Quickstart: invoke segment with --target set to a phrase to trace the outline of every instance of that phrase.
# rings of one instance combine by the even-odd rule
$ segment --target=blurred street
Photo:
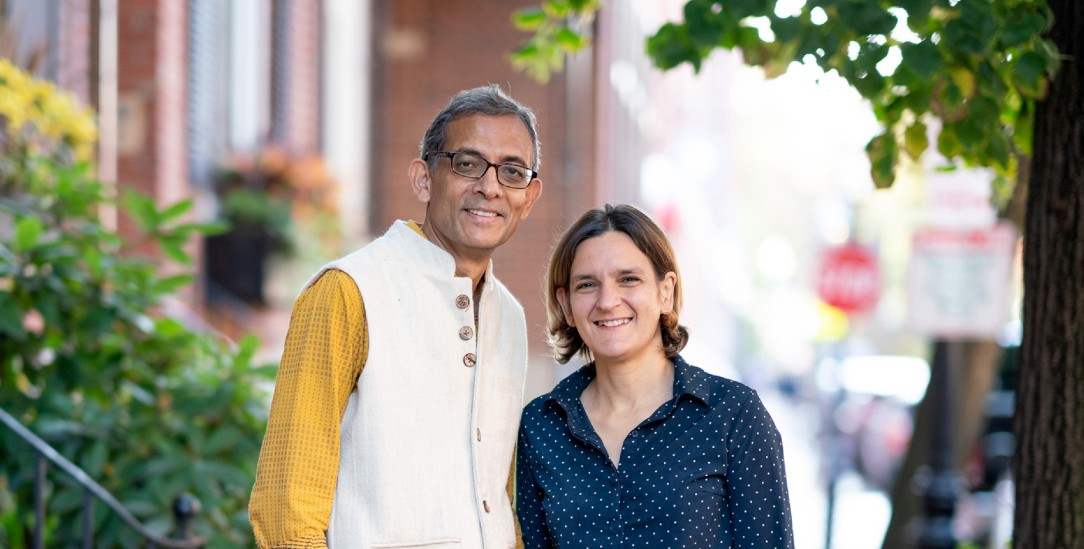
[[[828,504],[825,473],[827,469],[824,449],[819,438],[821,417],[816,408],[806,404],[798,404],[778,393],[760,389],[760,394],[775,421],[783,439],[791,501],[796,549],[880,549],[890,514],[888,497],[882,492],[868,488],[860,476],[852,471],[845,471],[837,481],[831,547],[826,548]]]
[[[1032,253],[1039,272],[1059,275],[1024,292],[1023,211],[1073,212],[1079,198],[1013,191],[1011,172],[1050,182],[1049,172],[1023,170],[1033,104],[1048,84],[1034,50],[995,58],[1006,74],[1035,74],[1028,94],[971,67],[945,68],[959,56],[943,32],[917,32],[932,19],[869,0],[847,3],[884,28],[792,57],[787,35],[835,28],[847,19],[813,2],[778,0],[772,12],[723,24],[733,7],[716,1],[605,2],[598,13],[570,15],[591,2],[545,2],[546,10],[491,0],[378,2],[371,0],[0,0],[0,145],[0,207],[0,406],[165,535],[174,522],[168,506],[191,494],[204,506],[192,529],[216,546],[254,547],[248,503],[294,301],[313,272],[379,237],[397,220],[426,221],[427,209],[405,175],[419,157],[418,137],[455,91],[493,83],[534,109],[544,163],[536,167],[546,192],[493,258],[493,272],[523,306],[528,338],[524,403],[546,392],[581,364],[556,365],[549,345],[543,280],[554,239],[589,207],[630,203],[655,218],[674,246],[684,299],[679,321],[691,334],[684,360],[757,389],[782,435],[796,542],[799,549],[874,549],[904,543],[901,517],[913,507],[904,490],[893,522],[889,492],[905,459],[914,486],[945,486],[943,530],[963,546],[1005,549],[1012,535],[1013,481],[1028,486],[1013,426],[1028,425],[1035,440],[1068,442],[1047,427],[1080,414],[1062,401],[1062,367],[1080,362],[1073,352],[1021,369],[1023,310],[1066,325],[1027,323],[1047,334],[1079,334],[1080,307],[1046,311],[1047,304],[1084,304],[1060,284],[1084,280],[1076,263],[1044,267],[1073,253]],[[36,498],[24,436],[10,452],[0,428],[0,547],[29,546],[28,504]],[[664,47],[690,15],[720,24],[720,36],[739,30],[744,43],[721,49],[715,37],[693,49]],[[516,48],[550,52],[527,39],[556,13],[562,38],[544,75],[525,71]],[[49,505],[52,544],[63,544],[82,496],[67,483]],[[93,526],[103,545],[130,534],[112,513],[99,512]],[[1016,390],[1046,362],[1056,366],[1018,406]],[[949,2],[955,26],[984,3]],[[1038,290],[1051,292],[1041,308],[1023,306]],[[1021,125],[1007,124],[1002,86]],[[1040,422],[1020,410],[1054,413]],[[1059,233],[1049,244],[1078,245]],[[1022,197],[1046,201],[1027,210]],[[1034,12],[1020,24],[1047,20]]]

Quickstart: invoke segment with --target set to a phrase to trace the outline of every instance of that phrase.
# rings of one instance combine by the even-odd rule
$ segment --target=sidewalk
[[[759,389],[760,396],[774,419],[783,439],[788,482],[790,493],[796,549],[880,549],[884,533],[890,517],[890,504],[885,494],[867,488],[860,477],[852,472],[845,472],[837,482],[832,534],[831,547],[826,548],[828,504],[824,477],[824,452],[817,437],[822,420],[819,410],[810,405],[797,405],[777,393]]]

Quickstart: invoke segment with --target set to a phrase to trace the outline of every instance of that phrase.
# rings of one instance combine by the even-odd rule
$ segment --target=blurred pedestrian
[[[413,191],[426,206],[424,222],[396,221],[386,233],[361,249],[320,269],[295,302],[250,503],[251,520],[259,547],[511,547],[517,542],[508,490],[527,360],[526,324],[522,307],[492,273],[491,254],[511,237],[541,194],[539,141],[533,112],[492,85],[459,92],[431,122],[407,174]]]
[[[565,232],[550,255],[546,283],[549,339],[558,362],[565,363],[577,354],[589,362],[525,408],[520,428],[517,457],[517,511],[525,548],[574,547],[721,547],[782,549],[794,547],[781,437],[756,392],[741,383],[710,374],[685,362],[679,354],[689,338],[685,327],[677,322],[683,299],[681,281],[673,250],[663,230],[643,212],[626,204],[589,210]]]

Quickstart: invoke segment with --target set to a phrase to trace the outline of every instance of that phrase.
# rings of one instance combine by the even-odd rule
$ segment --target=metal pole
[[[825,549],[832,549],[833,528],[838,480],[842,473],[846,462],[848,458],[845,454],[841,432],[837,423],[837,414],[845,398],[845,390],[840,386],[836,390],[826,415],[825,423],[827,444],[826,454],[827,460],[826,510]],[[835,375],[839,364],[833,364],[833,375],[838,384],[838,375]]]
[[[47,463],[45,458],[41,453],[36,452],[34,495],[35,523],[33,545],[35,549],[44,549],[44,542],[45,505],[44,496]]]
[[[173,503],[173,510],[176,521],[177,532],[176,539],[189,539],[191,534],[189,530],[192,519],[201,511],[201,505],[198,499],[193,495],[186,493],[179,496]]]
[[[934,419],[928,480],[924,483],[923,498],[924,516],[918,542],[920,549],[953,549],[957,546],[953,527],[956,504],[961,488],[961,475],[955,471],[955,461],[953,449],[953,429],[955,416],[953,402],[955,392],[954,375],[963,363],[963,342],[937,339],[932,364],[928,398],[933,398],[932,415]]]
[[[89,488],[84,488],[83,495],[83,549],[92,549],[93,545],[93,505],[94,503],[93,494]]]

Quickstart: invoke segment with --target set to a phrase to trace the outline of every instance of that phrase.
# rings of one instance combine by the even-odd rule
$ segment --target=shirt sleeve
[[[367,354],[368,336],[363,302],[354,281],[343,271],[329,270],[303,292],[295,303],[274,390],[267,429],[261,449],[256,478],[249,505],[250,516],[257,545],[262,549],[279,548],[326,548],[326,535],[336,487],[340,444],[340,424],[350,395],[355,387]]]
[[[548,548],[553,547],[545,521],[542,505],[542,492],[535,481],[529,464],[530,446],[524,425],[521,425],[516,454],[516,498],[515,503],[516,513],[521,531],[522,546],[526,549]]]
[[[771,417],[757,394],[753,392],[744,405],[728,442],[730,456],[727,478],[730,495],[729,502],[735,547],[745,548],[790,549],[794,548],[789,496],[785,472],[781,437]]]

